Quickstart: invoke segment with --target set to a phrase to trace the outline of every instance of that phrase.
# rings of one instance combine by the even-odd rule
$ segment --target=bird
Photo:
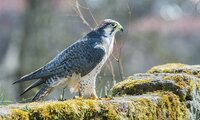
[[[24,94],[30,90],[40,85],[42,85],[41,87],[32,99],[32,101],[37,101],[42,100],[53,91],[56,87],[64,88],[68,87],[71,92],[79,93],[79,97],[86,98],[93,98],[98,99],[95,88],[96,86],[95,84],[97,76],[100,72],[102,67],[105,63],[111,54],[112,53],[115,39],[115,35],[118,31],[122,31],[124,30],[121,24],[115,20],[109,19],[104,19],[99,25],[84,36],[79,39],[74,43],[59,53],[51,60],[46,64],[38,69],[22,77],[13,83],[14,84],[23,82],[31,80],[36,80],[22,92],[20,96]]]

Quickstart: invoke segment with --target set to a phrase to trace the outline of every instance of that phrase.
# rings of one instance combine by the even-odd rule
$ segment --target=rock
[[[198,120],[200,117],[200,78],[199,80],[200,66],[198,65],[193,65],[175,64],[171,63],[173,64],[168,64],[164,65],[156,66],[152,68],[146,73],[134,74],[135,75],[129,77],[125,80],[116,84],[113,88],[113,96],[135,95],[139,95],[151,93],[152,92],[169,91],[177,95],[180,101],[181,102],[186,104],[187,108],[189,111],[189,119],[194,120]]]
[[[46,119],[52,119],[56,120],[65,119],[75,120],[84,119],[106,119],[113,120],[136,119],[142,120],[153,119],[178,119],[182,120],[188,118],[188,111],[185,104],[180,102],[178,97],[174,94],[170,92],[155,92],[157,93],[146,94],[137,96],[117,97],[110,100],[67,100],[62,102],[60,101],[42,102],[38,102],[22,104],[9,105],[9,106],[2,108],[5,110],[10,112],[1,116],[2,119],[22,119],[26,120],[29,119],[33,120]]]
[[[164,91],[170,91],[179,96],[180,100],[183,101],[187,100],[191,100],[194,95],[195,94],[197,89],[195,85],[197,84],[197,80],[196,77],[190,75],[184,74],[170,74],[166,73],[154,74],[147,74],[145,73],[141,74],[136,74],[132,76],[131,76],[126,80],[117,84],[113,87],[113,96],[126,94],[129,95],[140,95],[149,92],[159,91],[163,90]]]
[[[166,120],[164,119],[173,120],[198,120],[200,117],[200,81],[199,76],[200,70],[200,66],[196,65],[172,64],[168,64],[164,65],[158,66],[152,68],[146,73],[139,73],[129,77],[125,80],[116,84],[112,89],[113,99],[103,98],[99,100],[83,99],[74,99],[63,101],[55,101],[37,102],[18,104],[20,103],[15,104],[0,106],[0,119],[16,119],[29,120],[42,119],[70,119],[74,120],[85,119],[92,119],[97,120],[101,119],[118,120],[134,119],[135,120]]]
[[[157,66],[154,67],[149,70],[148,69],[148,73],[184,73],[196,76],[199,76],[200,70],[200,65],[187,65],[179,63],[172,63],[168,64]]]

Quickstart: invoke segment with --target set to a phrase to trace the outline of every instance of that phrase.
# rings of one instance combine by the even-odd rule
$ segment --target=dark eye
[[[113,27],[116,25],[113,23],[110,25]]]

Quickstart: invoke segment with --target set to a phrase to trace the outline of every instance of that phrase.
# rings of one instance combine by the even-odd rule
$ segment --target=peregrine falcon
[[[95,87],[96,78],[100,71],[102,67],[112,52],[116,32],[123,31],[123,27],[117,21],[109,19],[105,19],[99,26],[71,45],[58,54],[55,58],[42,67],[33,72],[22,77],[18,80],[13,83],[13,84],[31,80],[39,79],[25,89],[22,95],[33,88],[42,84],[43,84],[40,90],[36,94],[32,100],[32,101],[41,100],[57,87],[64,87],[62,88],[68,87],[71,92],[78,92],[81,97],[86,98],[97,98]]]

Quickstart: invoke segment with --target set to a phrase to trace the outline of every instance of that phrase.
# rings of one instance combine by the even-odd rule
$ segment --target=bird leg
[[[80,81],[80,83],[79,96],[80,96],[87,99],[97,99],[98,98],[96,94],[95,85],[95,79],[91,80],[91,79],[87,80],[84,80]]]
[[[88,98],[93,99],[98,99],[98,96],[96,94],[96,90],[95,93],[91,94],[92,95]]]
[[[59,99],[60,101],[64,101],[64,96],[65,88],[66,88],[65,86],[62,90],[62,94],[61,94]]]
[[[78,91],[79,97],[81,97],[81,95],[82,97],[81,92],[79,88]]]
[[[81,94],[80,88],[78,90],[78,94],[80,95],[77,96],[72,97],[75,99],[83,99],[82,95]]]

